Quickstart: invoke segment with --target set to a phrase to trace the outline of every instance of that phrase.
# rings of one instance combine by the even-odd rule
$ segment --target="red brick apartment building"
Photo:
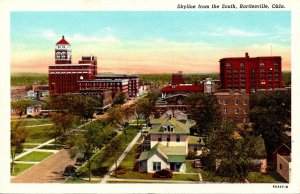
[[[249,95],[245,93],[239,91],[229,90],[219,90],[221,91],[217,91],[213,94],[216,98],[218,102],[221,113],[222,118],[225,120],[232,121],[238,123],[244,123],[249,122],[249,116],[248,118],[249,108]]]
[[[256,57],[250,58],[247,52],[244,57],[224,58],[220,59],[220,69],[221,89],[232,89],[242,91],[246,91],[246,93],[254,92],[258,90],[273,90],[282,87],[282,58],[279,56],[272,56]]]

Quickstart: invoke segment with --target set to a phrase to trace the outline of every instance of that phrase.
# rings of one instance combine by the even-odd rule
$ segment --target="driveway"
[[[74,164],[75,163],[75,159],[71,159],[70,154],[69,156],[68,150],[63,149],[55,154],[44,160],[38,164],[26,170],[22,173],[11,179],[12,184],[13,183],[60,183],[64,182],[65,178],[62,175],[63,172],[66,166],[70,164]]]

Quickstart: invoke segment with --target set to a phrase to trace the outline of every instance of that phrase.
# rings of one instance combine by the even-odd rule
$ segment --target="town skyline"
[[[54,64],[54,47],[63,34],[71,45],[73,54],[72,62],[77,63],[81,56],[94,54],[98,59],[99,72],[126,73],[142,74],[147,73],[173,73],[180,70],[186,73],[208,73],[219,72],[219,59],[229,57],[243,57],[247,51],[251,57],[266,56],[281,56],[283,60],[283,71],[291,71],[291,15],[289,11],[271,12],[261,12],[255,11],[251,12],[129,12],[11,12],[11,72],[39,72],[46,73],[50,64]]]

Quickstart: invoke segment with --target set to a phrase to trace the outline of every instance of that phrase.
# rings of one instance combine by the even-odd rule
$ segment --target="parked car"
[[[172,178],[173,176],[173,174],[171,170],[169,169],[161,169],[163,170],[156,171],[153,175],[154,178]]]
[[[63,176],[70,176],[75,173],[75,172],[77,168],[73,165],[68,165],[65,169],[63,173]]]

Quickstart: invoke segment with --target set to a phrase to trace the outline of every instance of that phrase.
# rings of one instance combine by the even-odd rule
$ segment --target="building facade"
[[[83,56],[81,60],[76,64],[72,63],[72,52],[70,43],[65,40],[64,35],[61,40],[56,43],[55,50],[55,64],[49,66],[48,78],[49,82],[49,91],[50,95],[58,95],[68,93],[98,93],[99,95],[104,92],[102,91],[107,89],[111,90],[112,98],[119,91],[123,93],[128,97],[135,97],[138,95],[139,87],[139,77],[136,75],[97,75],[97,58],[94,56]]]
[[[149,150],[146,150],[141,153],[139,159],[138,159],[140,171],[151,173],[167,168],[173,171],[178,172],[185,172],[186,168],[186,164],[185,160],[188,152],[188,144],[187,139],[190,132],[189,126],[178,121],[174,117],[169,117],[164,119],[154,119],[150,121],[151,127],[149,131],[149,135],[146,139],[150,140]]]
[[[282,87],[282,58],[279,56],[273,56],[255,57],[251,58],[246,52],[245,57],[224,58],[220,59],[220,69],[221,89],[232,89],[242,91],[246,91],[246,93],[254,92],[258,90],[273,90]]]
[[[222,119],[225,120],[232,120],[233,122],[240,123],[244,123],[249,122],[249,116],[248,118],[249,108],[249,94],[244,93],[242,92],[231,90],[219,90],[221,91],[217,91],[213,94],[216,98],[218,102],[221,114]]]

